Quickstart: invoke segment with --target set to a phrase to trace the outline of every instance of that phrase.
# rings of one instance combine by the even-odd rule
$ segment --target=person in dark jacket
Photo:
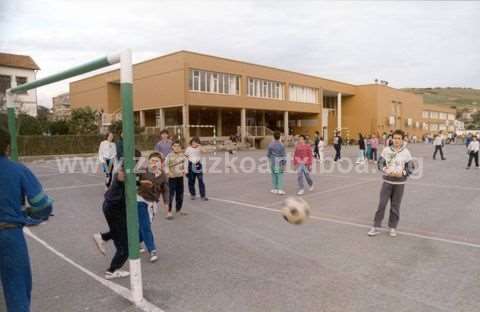
[[[360,133],[359,132],[358,141],[359,151],[356,163],[357,164],[363,163],[365,160],[365,151],[366,147],[365,144],[365,140],[362,134]]]
[[[335,151],[336,152],[335,155],[334,161],[341,160],[341,147],[343,143],[343,140],[341,136],[339,131],[338,131],[333,139],[333,143]]]
[[[121,278],[129,276],[129,271],[120,270],[128,259],[128,244],[127,225],[126,212],[125,189],[124,183],[125,179],[125,172],[122,165],[114,176],[111,185],[104,195],[104,201],[102,206],[103,212],[109,228],[109,232],[97,233],[93,235],[94,240],[100,252],[105,255],[106,254],[104,245],[106,241],[112,240],[116,249],[114,256],[109,267],[105,273],[105,278],[110,279]],[[141,157],[141,153],[136,149],[135,154],[136,159]]]
[[[320,140],[320,135],[319,131],[315,131],[314,142],[313,151],[315,160],[320,158],[318,145]]]

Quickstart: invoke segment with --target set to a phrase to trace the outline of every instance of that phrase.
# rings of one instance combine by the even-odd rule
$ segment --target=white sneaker
[[[309,187],[309,191],[313,191],[314,189],[314,185],[313,184]]]
[[[106,255],[105,245],[100,233],[95,233],[94,235],[93,233],[93,238],[98,250],[104,255]]]
[[[156,251],[152,251],[150,258],[150,262],[152,262],[152,263],[158,260],[158,256],[156,255]]]
[[[380,232],[378,231],[376,227],[372,227],[367,234],[369,235],[367,236],[375,236],[379,234]]]
[[[282,190],[278,190],[277,193],[279,195],[285,195],[286,193],[286,192]]]
[[[270,192],[274,194],[278,194],[278,190],[274,189],[273,188]]]
[[[397,235],[397,233],[395,229],[393,228],[391,228],[389,234],[391,237],[396,237]]]
[[[304,189],[300,189],[297,193],[297,195],[303,195],[304,193]]]
[[[108,271],[106,272],[105,273],[105,279],[109,280],[118,278],[122,278],[127,277],[131,274],[127,271],[120,270],[116,270],[116,271],[112,273]]]

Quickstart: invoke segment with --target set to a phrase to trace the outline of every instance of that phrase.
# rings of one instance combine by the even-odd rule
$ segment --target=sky
[[[0,52],[30,55],[41,68],[36,78],[41,78],[120,50],[132,48],[134,63],[180,50],[186,50],[290,70],[354,84],[369,84],[376,78],[389,81],[390,85],[397,88],[410,87],[467,87],[480,88],[480,2],[443,1],[439,2],[373,1],[289,1],[285,0],[231,1],[182,1],[138,0],[134,1],[88,0],[0,0]],[[68,90],[68,80],[37,89],[39,104],[51,108],[51,98]]]

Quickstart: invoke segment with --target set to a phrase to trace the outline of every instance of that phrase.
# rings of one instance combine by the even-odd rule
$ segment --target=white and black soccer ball
[[[289,223],[299,225],[305,222],[309,218],[311,209],[309,204],[303,198],[297,197],[288,197],[285,201],[282,210],[281,208],[281,213],[284,219]]]

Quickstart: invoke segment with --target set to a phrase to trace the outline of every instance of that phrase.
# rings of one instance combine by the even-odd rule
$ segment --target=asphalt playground
[[[409,146],[413,156],[421,159],[422,175],[408,182],[402,204],[398,237],[392,238],[385,233],[373,238],[367,236],[378,201],[381,178],[374,165],[352,170],[326,162],[327,170],[313,175],[315,189],[302,197],[311,204],[312,216],[306,224],[298,226],[286,223],[278,212],[285,197],[270,193],[270,175],[257,172],[235,172],[235,165],[248,157],[259,159],[266,154],[263,150],[239,152],[231,166],[226,166],[222,153],[216,154],[223,160],[218,164],[221,172],[205,174],[208,202],[191,201],[186,191],[184,209],[190,214],[168,221],[161,215],[152,222],[159,254],[158,262],[151,264],[144,254],[142,263],[145,298],[160,311],[170,312],[205,311],[365,312],[369,311],[422,312],[446,311],[478,312],[480,304],[480,169],[465,170],[466,160],[465,146],[446,145],[446,161],[432,161],[432,145],[417,144]],[[32,312],[93,311],[140,311],[125,298],[124,292],[129,283],[129,279],[104,282],[103,274],[112,256],[113,245],[108,245],[108,256],[100,255],[93,243],[92,234],[107,229],[101,208],[104,190],[102,174],[81,172],[79,168],[72,173],[61,173],[55,160],[27,163],[40,179],[49,196],[55,199],[55,216],[45,224],[29,229],[28,241],[33,271]],[[290,172],[285,177],[287,195],[294,195],[296,191],[296,175]],[[344,158],[355,158],[358,150],[353,146],[344,151]],[[0,296],[0,311],[5,311],[4,298]],[[328,158],[334,154],[330,146],[326,153]],[[210,154],[209,164],[217,161]]]

